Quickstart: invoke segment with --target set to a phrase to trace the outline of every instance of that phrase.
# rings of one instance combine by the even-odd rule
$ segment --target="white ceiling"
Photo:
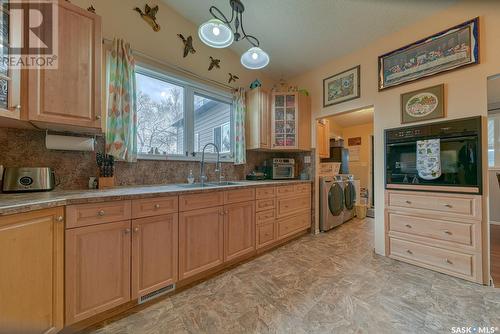
[[[260,40],[261,46],[270,55],[271,63],[265,70],[273,79],[289,78],[311,69],[331,59],[345,55],[385,35],[400,29],[446,8],[459,0],[258,0],[242,0],[245,6],[245,11],[243,16],[244,26],[247,33],[255,36]],[[229,0],[162,0],[197,25],[210,19],[209,7],[214,4],[227,16],[231,16]],[[240,41],[231,46],[239,55],[250,47],[248,41]]]
[[[338,115],[332,116],[327,118],[332,126],[336,128],[343,128],[371,123],[373,122],[373,117],[374,109],[372,108],[365,109],[351,112],[343,113]]]

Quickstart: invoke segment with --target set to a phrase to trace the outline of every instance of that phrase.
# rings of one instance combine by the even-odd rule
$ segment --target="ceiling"
[[[343,128],[371,123],[373,122],[373,117],[374,109],[372,108],[365,109],[351,112],[344,113],[326,118],[330,121],[330,124],[336,128]]]
[[[245,6],[243,19],[246,32],[257,37],[260,41],[261,47],[270,54],[271,64],[264,70],[274,79],[287,79],[313,68],[332,59],[345,55],[385,35],[400,29],[435,13],[459,1],[456,0],[293,0],[242,0]],[[163,0],[168,5],[197,25],[210,19],[209,7],[214,4],[227,16],[231,16],[229,0]],[[239,55],[250,47],[248,41],[239,41],[231,46]]]

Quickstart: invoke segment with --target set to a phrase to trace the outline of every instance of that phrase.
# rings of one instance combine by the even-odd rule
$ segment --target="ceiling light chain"
[[[200,39],[206,44],[215,48],[224,48],[230,46],[235,41],[239,41],[245,39],[253,46],[241,56],[241,61],[242,65],[249,69],[259,69],[268,65],[269,61],[269,56],[259,47],[260,43],[257,38],[246,33],[243,24],[243,18],[244,6],[240,0],[229,0],[232,11],[230,20],[215,6],[210,6],[209,11],[214,18],[200,25],[198,32]],[[234,20],[234,33],[231,29],[231,24]]]

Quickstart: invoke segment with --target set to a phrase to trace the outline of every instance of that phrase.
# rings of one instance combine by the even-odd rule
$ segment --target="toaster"
[[[55,186],[55,175],[52,169],[47,167],[6,167],[4,171],[3,180],[3,192],[24,192],[47,191],[53,190]]]

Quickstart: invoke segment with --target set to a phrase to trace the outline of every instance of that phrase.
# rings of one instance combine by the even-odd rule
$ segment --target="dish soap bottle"
[[[189,174],[187,178],[188,184],[193,184],[195,179],[193,173],[191,169],[189,172]]]

